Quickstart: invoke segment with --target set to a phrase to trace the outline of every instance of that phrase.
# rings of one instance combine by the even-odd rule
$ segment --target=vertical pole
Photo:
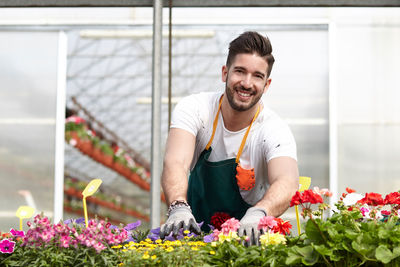
[[[161,205],[160,194],[161,158],[161,100],[162,78],[162,7],[163,9],[162,0],[153,0],[153,42],[152,65],[152,123],[151,146],[151,199],[150,203],[151,209],[150,214],[151,218],[150,223],[151,228],[157,228],[160,224],[160,203]]]
[[[56,119],[55,147],[55,151],[54,196],[54,208],[53,206],[54,215],[53,219],[54,223],[58,223],[63,217],[63,207],[64,185],[64,146],[65,142],[64,138],[65,130],[65,120],[66,98],[66,83],[67,61],[67,37],[65,32],[60,32],[58,40],[58,65],[57,76]]]
[[[334,208],[334,203],[336,203],[338,199],[338,134],[337,101],[337,92],[338,90],[336,80],[337,79],[336,74],[337,65],[336,60],[337,55],[336,54],[336,25],[334,22],[330,22],[328,30],[329,46],[329,187],[333,194],[330,200],[330,206]]]

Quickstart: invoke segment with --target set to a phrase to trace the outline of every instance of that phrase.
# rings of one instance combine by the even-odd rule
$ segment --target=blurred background
[[[152,8],[0,8],[0,230],[7,231],[19,223],[14,213],[20,205],[28,205],[52,218],[57,212],[63,219],[83,217],[80,193],[91,179],[100,178],[103,182],[98,193],[88,200],[90,214],[110,218],[113,223],[129,223],[140,219],[145,227],[149,227],[150,205],[150,172],[152,77]],[[329,188],[335,192],[332,201],[337,200],[348,186],[360,193],[373,192],[384,194],[400,190],[400,87],[399,82],[400,56],[400,8],[174,8],[172,12],[171,88],[172,92],[171,109],[183,96],[202,91],[222,91],[221,68],[225,63],[229,42],[245,30],[253,30],[269,36],[276,61],[271,74],[272,84],[265,97],[267,104],[289,123],[297,142],[300,175],[312,177],[311,187]],[[168,8],[164,8],[164,29],[162,68],[162,150],[168,133],[169,106],[168,98]],[[289,209],[282,217],[293,221],[295,217],[293,209]],[[63,179],[55,179],[59,163],[63,165]],[[165,221],[166,203],[161,202],[161,221]],[[63,210],[57,210],[56,201],[63,201]],[[63,192],[57,191],[57,183],[63,183]]]

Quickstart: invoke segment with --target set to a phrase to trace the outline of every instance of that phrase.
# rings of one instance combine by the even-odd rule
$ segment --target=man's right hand
[[[167,220],[160,228],[160,238],[163,239],[167,236],[172,232],[174,236],[178,235],[179,230],[183,227],[183,231],[188,230],[196,234],[200,234],[201,232],[200,228],[196,222],[194,217],[191,212],[190,208],[185,206],[181,206],[171,211]]]

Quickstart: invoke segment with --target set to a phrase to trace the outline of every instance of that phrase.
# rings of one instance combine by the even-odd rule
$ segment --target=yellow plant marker
[[[86,227],[88,227],[88,218],[86,202],[86,197],[93,195],[98,189],[102,182],[102,180],[100,179],[93,179],[86,187],[82,193],[83,197],[83,201],[84,213]]]
[[[297,191],[301,192],[308,189],[311,183],[311,177],[300,176],[299,179],[299,190]],[[299,216],[298,207],[299,206],[295,205],[296,218],[298,231],[298,235],[302,234],[301,233],[300,222]]]
[[[17,210],[16,212],[16,216],[20,219],[20,226],[19,228],[21,232],[23,230],[22,225],[23,219],[30,218],[34,213],[34,208],[33,208],[29,206],[20,206]]]

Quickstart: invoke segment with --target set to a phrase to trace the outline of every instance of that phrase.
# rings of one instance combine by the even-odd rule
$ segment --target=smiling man
[[[177,234],[181,228],[200,233],[197,223],[203,222],[202,230],[208,231],[213,219],[223,214],[223,218],[234,217],[240,220],[239,236],[249,236],[248,244],[258,244],[260,232],[257,228],[259,220],[264,216],[279,216],[288,209],[291,197],[298,188],[298,172],[295,141],[289,128],[275,113],[268,108],[262,100],[262,96],[266,93],[271,83],[270,75],[274,60],[269,39],[255,32],[245,32],[230,43],[226,65],[222,67],[222,80],[225,84],[225,92],[203,93],[188,96],[181,100],[175,108],[167,143],[162,176],[162,186],[169,205],[167,222],[161,226],[160,234],[161,238],[172,233]]]

